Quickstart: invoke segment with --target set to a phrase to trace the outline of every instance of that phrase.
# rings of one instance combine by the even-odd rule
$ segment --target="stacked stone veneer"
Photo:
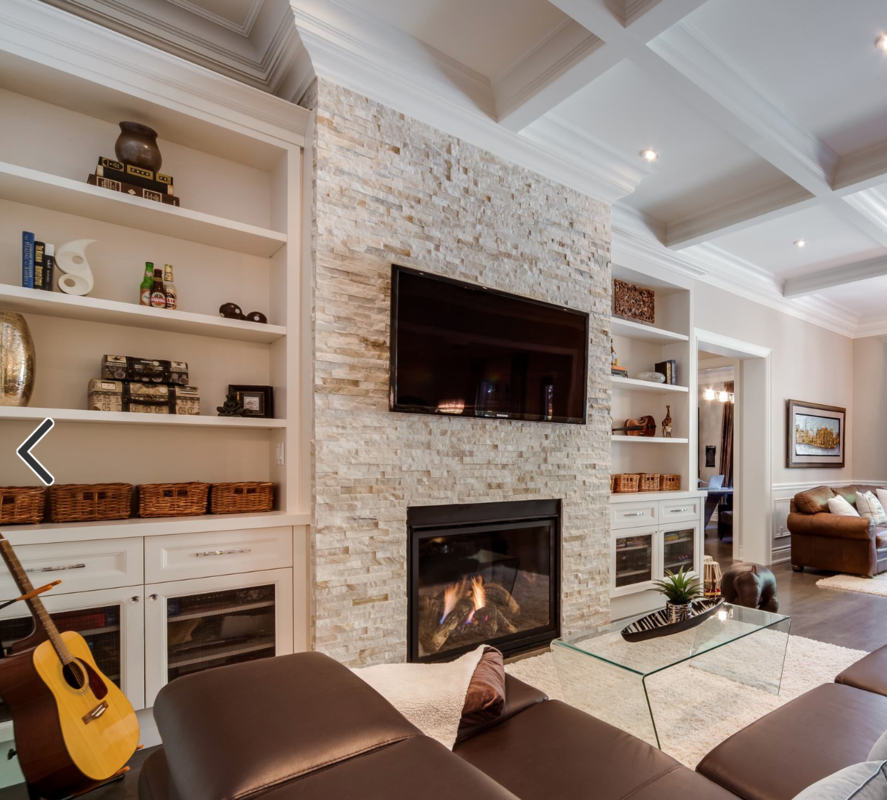
[[[313,263],[315,274],[314,321],[314,427],[313,477],[316,520],[312,550],[314,573],[314,647],[349,665],[404,661],[407,653],[407,510],[409,506],[541,498],[563,499],[563,629],[567,633],[608,620],[609,536],[610,397],[608,321],[610,306],[610,207],[331,83],[320,81],[311,97],[315,109]],[[388,408],[390,277],[391,262],[590,312],[591,324],[588,425],[574,425],[456,418],[390,413]]]

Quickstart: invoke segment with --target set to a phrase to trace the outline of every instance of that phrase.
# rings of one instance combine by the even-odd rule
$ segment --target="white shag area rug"
[[[703,757],[718,744],[757,719],[816,686],[833,681],[836,676],[867,653],[792,635],[789,639],[780,695],[776,696],[699,668],[691,668],[692,661],[648,678],[648,687],[663,750],[690,768],[694,768]],[[508,673],[546,693],[550,698],[569,701],[564,692],[552,653],[546,653],[506,665]],[[598,679],[598,687],[585,686],[584,690],[605,693],[615,691],[637,693],[643,702],[636,706],[638,714],[645,713],[642,688],[637,685],[607,685]],[[750,645],[759,633],[745,639]],[[721,651],[726,657],[730,646]]]
[[[816,585],[822,588],[829,589],[854,592],[887,597],[887,572],[870,578],[845,574],[839,574],[818,580]]]

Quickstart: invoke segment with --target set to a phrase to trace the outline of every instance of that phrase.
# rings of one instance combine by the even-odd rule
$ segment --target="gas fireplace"
[[[420,507],[408,509],[409,545],[409,661],[428,662],[450,660],[486,642],[509,654],[548,643],[559,634],[560,606],[560,554],[561,500],[530,501]]]

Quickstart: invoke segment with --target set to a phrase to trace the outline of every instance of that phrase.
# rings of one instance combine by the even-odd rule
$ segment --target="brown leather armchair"
[[[828,499],[839,495],[855,506],[857,493],[876,490],[873,486],[852,485],[833,489],[827,486],[821,486],[798,494],[792,499],[788,527],[791,534],[791,563],[795,571],[803,571],[805,567],[860,575],[870,577],[887,569],[887,526],[873,527],[867,517],[840,517],[828,512]]]

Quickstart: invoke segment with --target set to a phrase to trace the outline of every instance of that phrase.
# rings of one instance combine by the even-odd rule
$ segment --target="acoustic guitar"
[[[8,541],[0,534],[0,553],[35,620],[35,633],[8,650],[10,654],[0,660],[0,695],[12,714],[18,759],[29,787],[47,800],[59,800],[88,791],[120,774],[139,745],[139,727],[134,710],[119,688],[99,671],[86,640],[75,632],[60,633],[50,616]]]

